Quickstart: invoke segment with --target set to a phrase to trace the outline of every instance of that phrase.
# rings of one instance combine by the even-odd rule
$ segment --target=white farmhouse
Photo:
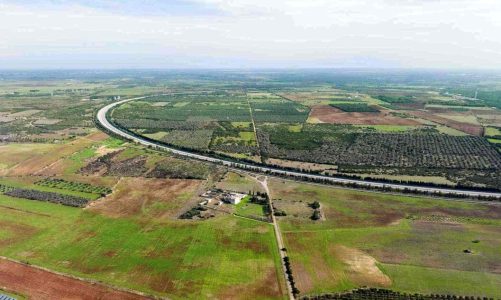
[[[240,203],[242,199],[246,196],[245,194],[237,193],[228,193],[223,196],[223,201],[224,201],[231,204],[236,204]]]

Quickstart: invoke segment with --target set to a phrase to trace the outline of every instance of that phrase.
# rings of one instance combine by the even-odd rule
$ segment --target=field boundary
[[[152,295],[148,294],[135,290],[120,287],[113,285],[97,280],[85,278],[70,274],[61,272],[46,268],[41,266],[35,265],[4,256],[0,256],[0,260],[3,260],[12,263],[42,271],[50,273],[56,275],[76,280],[90,284],[95,286],[99,286],[120,292],[127,293],[145,298],[145,299],[164,300],[168,300],[169,298]]]
[[[192,151],[182,150],[176,148],[133,133],[112,123],[108,118],[110,111],[121,104],[132,101],[148,98],[149,96],[133,98],[123,100],[109,104],[99,110],[96,117],[96,122],[105,130],[112,134],[120,137],[154,149],[167,151],[177,155],[240,169],[270,175],[278,175],[304,181],[317,181],[359,187],[387,190],[395,190],[404,192],[415,193],[446,195],[460,197],[482,197],[500,199],[501,193],[493,192],[463,190],[450,188],[426,187],[415,185],[398,184],[394,183],[375,182],[357,179],[352,179],[313,174],[276,168],[243,162],[230,161],[229,159],[210,156],[207,153],[199,154]]]

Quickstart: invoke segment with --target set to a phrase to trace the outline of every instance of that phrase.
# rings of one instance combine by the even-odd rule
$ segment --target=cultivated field
[[[426,184],[440,184],[445,181],[467,187],[499,189],[501,156],[499,152],[500,142],[494,133],[498,128],[493,117],[501,114],[489,101],[469,99],[428,86],[414,86],[402,84],[397,88],[391,84],[381,84],[379,88],[371,88],[361,82],[349,86],[332,88],[319,82],[297,82],[295,87],[276,87],[263,91],[212,87],[210,89],[183,91],[127,103],[114,110],[112,116],[115,123],[134,132],[179,148],[211,154],[225,155],[234,159],[254,161],[276,166],[329,174],[339,173],[357,176],[371,174],[381,179],[391,180],[394,175],[418,175],[410,180],[420,184],[419,177],[438,178],[434,181],[426,180]],[[327,165],[319,168],[314,164]]]
[[[417,292],[425,294],[446,294],[487,296],[496,298],[500,296],[498,287],[501,283],[499,248],[501,244],[501,207],[497,205],[478,204],[443,200],[396,196],[359,192],[273,180],[270,186],[276,208],[286,212],[287,216],[279,218],[298,289],[304,294],[313,294],[349,290],[360,286],[384,287],[403,292]],[[313,211],[308,205],[315,201],[319,201],[322,219],[315,221],[311,219]]]
[[[234,170],[149,149],[109,136],[95,127],[94,116],[99,108],[119,99],[148,95],[152,97],[123,104],[112,111],[110,119],[122,128],[184,150],[315,173],[478,189],[501,190],[501,124],[499,78],[491,74],[445,74],[350,72],[339,71],[319,72],[164,72],[158,71],[90,72],[0,73],[0,255],[23,263],[0,258],[0,291],[32,299],[59,299],[80,294],[90,298],[141,299],[137,294],[122,291],[126,289],[169,299],[287,299],[286,275],[302,296],[345,291],[364,286],[386,288],[400,292],[501,298],[501,208],[498,204],[354,191],[241,173]],[[249,193],[239,204],[222,203],[229,192]],[[208,200],[206,193],[215,190],[222,197]],[[265,193],[269,189],[273,203],[271,208]],[[279,224],[276,234],[271,211]],[[280,236],[286,244],[279,250]],[[33,265],[62,273],[56,274]]]

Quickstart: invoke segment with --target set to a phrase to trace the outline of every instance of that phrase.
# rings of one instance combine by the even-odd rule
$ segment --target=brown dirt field
[[[61,145],[54,147],[53,151],[41,155],[33,154],[33,156],[26,160],[21,162],[16,166],[10,170],[9,169],[8,176],[13,176],[32,175],[41,172],[45,169],[56,163],[61,159],[69,156],[76,152],[81,150],[91,145],[93,141],[87,137],[85,137],[74,141]]]
[[[171,217],[177,214],[177,210],[182,207],[185,202],[190,201],[196,193],[197,189],[203,181],[195,180],[161,179],[129,178],[122,178],[116,187],[115,192],[109,195],[104,199],[91,203],[87,210],[94,211],[115,218],[129,216],[146,215],[161,218],[166,218]],[[152,209],[153,204],[160,208]]]
[[[40,171],[36,173],[36,175],[41,176],[55,176],[63,174],[65,170],[69,167],[70,163],[67,160],[61,159],[40,170]]]
[[[496,115],[488,114],[490,115],[477,115],[478,118],[481,123],[485,125],[487,124],[491,126],[500,126],[501,128],[501,116],[500,114]]]
[[[146,297],[128,292],[116,290],[101,284],[88,282],[57,274],[31,266],[15,262],[0,258],[0,286],[6,287],[8,290],[28,296],[29,299],[48,300],[56,299],[89,300],[101,299],[112,300],[127,300],[150,299]]]
[[[464,122],[460,122],[445,118],[435,115],[429,112],[423,111],[408,111],[408,113],[420,118],[453,128],[460,131],[473,135],[478,136],[482,136],[484,131],[483,127],[479,125],[476,125]]]
[[[309,275],[311,275],[302,264],[292,261],[292,269],[296,286],[302,293],[307,293],[313,289],[314,287],[314,279]]]
[[[357,249],[351,248],[341,245],[335,245],[332,250],[336,256],[348,266],[347,273],[350,280],[361,286],[376,286],[389,287],[391,284],[391,279],[380,270],[376,265],[377,261],[369,255]]]
[[[317,120],[322,123],[337,124],[369,125],[402,125],[415,126],[422,124],[415,120],[402,118],[391,115],[389,111],[382,111],[378,113],[356,112],[345,112],[333,107],[325,105],[319,105],[312,108],[308,121],[310,121],[310,119]]]
[[[91,140],[94,141],[103,141],[110,137],[102,131],[97,131],[87,136],[86,138]]]
[[[217,297],[217,299],[277,299],[282,298],[285,293],[282,289],[278,283],[277,276],[279,276],[274,268],[270,268],[263,280],[253,283],[244,285],[232,286],[226,289],[220,293]]]
[[[111,148],[107,148],[107,147],[103,145],[104,146],[100,146],[97,150],[96,148],[96,153],[100,156],[106,155],[106,154],[115,152],[123,150],[123,148],[117,148],[115,149]]]
[[[64,175],[57,178],[59,178],[64,179],[70,181],[74,181],[78,182],[87,183],[93,185],[101,186],[112,187],[118,183],[119,179],[120,178],[114,177],[103,177],[89,176],[77,174],[71,174],[69,175]]]

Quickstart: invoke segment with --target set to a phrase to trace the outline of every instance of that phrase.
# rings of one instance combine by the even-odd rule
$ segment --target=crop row
[[[293,134],[289,134],[289,138],[297,144],[295,149],[283,149],[281,144],[275,144],[270,141],[270,136],[267,132],[259,131],[258,136],[262,152],[268,156],[302,161],[315,162],[343,165],[393,167],[457,168],[468,169],[501,169],[501,155],[482,138],[470,136],[450,136],[438,134],[424,134],[420,135],[377,133],[368,134],[364,133],[348,134],[329,139],[308,138],[295,140]]]
[[[113,116],[118,119],[148,119],[162,121],[205,121],[209,120],[222,121],[250,121],[250,114],[247,103],[243,102],[234,102],[228,103],[222,102],[190,102],[182,106],[174,106],[154,107],[143,103],[135,102],[128,105],[130,106],[122,106],[114,111]]]
[[[335,104],[330,104],[330,106],[340,109],[345,112],[379,112],[379,110],[378,110],[372,106],[370,106],[366,103],[337,103]]]
[[[460,296],[445,294],[428,294],[430,295],[403,293],[385,289],[371,288],[363,288],[345,293],[340,293],[326,294],[315,296],[305,296],[300,299],[305,300],[492,300],[492,298],[467,296]]]
[[[13,190],[14,189],[13,187],[1,184],[0,185],[0,193],[5,193]]]
[[[99,194],[103,195],[103,196],[112,192],[111,188],[107,187],[91,185],[91,184],[75,182],[68,181],[61,179],[51,178],[47,178],[40,181],[36,182],[37,185],[50,187],[68,190],[75,191],[91,193]]]
[[[304,123],[308,117],[309,112],[309,108],[296,103],[290,101],[276,102],[261,101],[252,103],[253,117],[256,122],[281,122],[300,123]]]
[[[160,121],[148,119],[117,119],[113,121],[121,126],[126,128],[133,129],[154,129],[165,130],[187,130],[210,129],[216,127],[215,123],[207,121]]]
[[[46,192],[28,189],[14,189],[5,193],[6,195],[18,198],[22,198],[31,200],[51,202],[68,206],[77,207],[84,207],[90,201],[84,198],[67,195],[60,194],[51,192]]]
[[[163,138],[161,140],[167,143],[172,145],[202,150],[207,149],[211,140],[213,132],[212,130],[175,130],[170,132]]]

